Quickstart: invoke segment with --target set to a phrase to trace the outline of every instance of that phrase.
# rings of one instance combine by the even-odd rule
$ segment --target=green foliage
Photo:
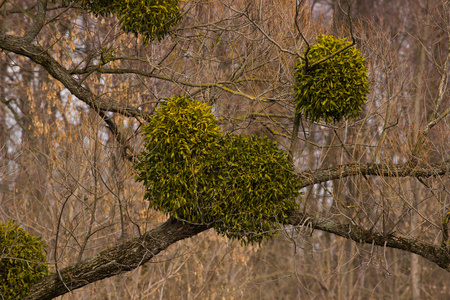
[[[114,60],[115,49],[113,49],[107,50],[106,47],[102,47],[100,51],[101,56],[100,67],[105,65]]]
[[[38,281],[39,279],[48,274],[48,268],[46,264],[46,258],[44,252],[45,245],[40,238],[31,235],[23,229],[17,226],[14,221],[10,221],[5,224],[0,223],[0,297],[7,299],[21,299],[27,295],[30,286]]]
[[[322,120],[328,123],[332,121],[338,122],[345,118],[356,118],[361,111],[369,91],[369,84],[367,72],[364,59],[361,55],[359,50],[354,47],[349,47],[348,49],[310,69],[305,70],[305,62],[299,60],[295,65],[295,90],[294,97],[297,103],[296,109],[298,113],[302,112],[306,118],[312,121]],[[307,55],[309,62],[309,66],[352,44],[344,39],[339,39],[333,36],[320,35],[315,44],[311,46]]]
[[[121,24],[122,30],[127,33],[132,33],[137,36],[141,34],[145,43],[156,39],[160,40],[178,23],[181,18],[179,6],[179,0],[77,0],[82,3],[83,8],[93,13],[97,16],[108,16],[112,14],[117,16]]]
[[[293,173],[293,169],[284,151],[278,149],[277,144],[265,138],[230,134],[222,136],[210,107],[197,101],[193,101],[181,96],[173,96],[168,102],[161,105],[156,114],[143,129],[146,141],[145,150],[141,155],[141,161],[135,165],[137,172],[136,180],[144,183],[146,190],[145,198],[150,202],[150,206],[179,219],[199,224],[211,225],[216,231],[229,237],[239,239],[245,243],[261,242],[265,238],[270,238],[276,233],[275,229],[276,223],[286,221],[290,212],[299,208],[295,200],[299,195],[300,183]]]
[[[217,194],[221,198],[215,205],[219,206],[215,227],[218,232],[233,238],[246,237],[245,242],[254,241],[260,242],[264,237],[269,238],[277,232],[273,229],[278,222],[285,222],[292,211],[299,209],[298,205],[295,200],[299,196],[300,182],[293,173],[293,168],[288,161],[286,153],[278,148],[278,144],[264,137],[248,136],[228,134],[222,139],[221,144],[222,163],[220,175],[216,183],[216,187],[220,187]]]

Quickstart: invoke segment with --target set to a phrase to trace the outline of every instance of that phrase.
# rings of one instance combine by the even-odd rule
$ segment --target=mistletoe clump
[[[41,238],[33,236],[23,229],[19,227],[13,220],[4,224],[0,222],[0,299],[22,299],[28,294],[30,286],[35,283],[44,276],[48,274],[48,268],[44,251],[46,245],[42,242]]]
[[[338,122],[345,118],[356,118],[362,111],[362,107],[366,101],[369,90],[369,84],[367,72],[364,59],[361,55],[359,50],[352,46],[348,48],[344,51],[318,64],[314,64],[343,49],[352,44],[344,39],[339,39],[333,36],[320,35],[315,44],[310,47],[309,51],[305,54],[308,61],[308,67],[305,60],[298,61],[295,65],[295,83],[294,87],[295,91],[294,95],[297,105],[296,107],[297,113],[303,113],[308,120],[313,121],[323,120],[328,123],[332,121]]]
[[[145,44],[156,39],[160,40],[181,20],[181,13],[179,7],[179,0],[77,0],[82,3],[82,7],[93,13],[97,16],[108,16],[112,14],[117,16],[121,24],[122,30],[126,33],[132,33],[136,35],[142,35]]]
[[[219,233],[229,237],[239,239],[245,243],[261,242],[265,238],[271,238],[276,232],[276,224],[286,222],[290,213],[299,207],[295,200],[299,195],[300,183],[293,173],[293,167],[288,161],[286,153],[278,148],[277,144],[265,138],[230,134],[222,135],[209,106],[182,96],[175,96],[159,107],[156,114],[143,129],[145,141],[145,150],[141,153],[140,162],[135,165],[137,172],[136,180],[143,182],[146,190],[145,199],[149,201],[151,207],[184,221],[211,226]]]

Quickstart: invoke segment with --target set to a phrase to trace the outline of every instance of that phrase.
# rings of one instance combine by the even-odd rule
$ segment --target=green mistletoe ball
[[[44,276],[48,274],[48,268],[44,249],[46,246],[41,240],[41,238],[33,236],[19,226],[13,221],[5,223],[0,223],[0,299],[22,299],[28,294],[30,286],[38,281]]]
[[[223,135],[216,123],[216,119],[208,105],[182,96],[174,96],[160,106],[143,130],[145,141],[145,150],[141,153],[140,162],[135,165],[137,172],[136,180],[142,182],[146,188],[145,199],[149,201],[151,207],[184,221],[211,226],[219,233],[246,243],[260,242],[265,238],[270,238],[277,232],[276,225],[287,221],[290,213],[298,208],[297,200],[301,183],[296,177],[285,152],[279,149],[277,144],[266,138],[231,134]]]
[[[314,66],[314,64],[352,44],[345,39],[339,39],[333,36],[320,35],[317,39],[316,44],[311,45],[310,49],[307,54],[308,64],[308,69],[304,60],[297,61],[294,67],[295,73],[294,98],[296,102],[296,109],[297,113],[303,113],[306,118],[311,121],[315,121],[322,120],[327,123],[332,121],[338,122],[346,118],[356,118],[362,111],[362,107],[366,101],[369,90],[369,84],[367,72],[364,59],[361,55],[359,50],[352,46],[331,58],[324,61]]]
[[[181,20],[181,13],[179,7],[179,0],[76,0],[81,3],[82,7],[93,13],[97,16],[108,16],[112,14],[117,16],[120,22],[122,30],[127,33],[132,33],[137,36],[142,35],[145,44],[156,39],[160,40]]]

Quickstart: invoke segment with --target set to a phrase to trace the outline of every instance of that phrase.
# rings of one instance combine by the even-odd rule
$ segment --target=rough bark
[[[303,213],[293,213],[290,220],[290,224],[296,226],[300,225],[305,226],[309,226],[314,229],[325,231],[360,243],[373,244],[378,246],[394,248],[417,254],[435,263],[440,267],[450,272],[450,252],[448,247],[419,241],[418,239],[407,238],[393,233],[393,234],[384,235],[380,233],[372,231],[350,223],[339,223],[330,219],[315,216],[311,216]]]
[[[27,299],[51,299],[100,280],[130,271],[140,266],[171,245],[180,240],[194,236],[208,229],[208,227],[183,223],[174,219],[170,219],[159,227],[147,232],[141,236],[107,249],[95,256],[84,260],[77,264],[61,269],[57,274],[49,275],[33,286]],[[435,263],[442,268],[450,272],[450,255],[448,246],[444,243],[440,245],[431,244],[393,234],[385,235],[348,223],[341,223],[328,219],[296,212],[291,216],[290,225],[307,225],[314,229],[326,231],[357,242],[395,248],[417,254]],[[98,97],[78,82],[72,73],[60,64],[44,49],[30,42],[30,38],[0,35],[0,48],[28,58],[41,66],[56,79],[60,81],[72,94],[96,111],[104,111],[117,112],[125,116],[136,117],[142,117],[142,112],[135,107],[110,100]],[[319,183],[355,175],[401,177],[422,177],[441,176],[447,174],[450,170],[450,160],[440,163],[426,164],[422,162],[417,164],[396,164],[354,163],[326,169],[304,171],[298,175],[303,187]],[[445,112],[431,122],[424,132],[423,139],[433,126],[449,113]],[[37,36],[38,32],[38,27],[31,37]]]
[[[51,299],[94,282],[132,270],[147,262],[160,252],[180,240],[195,236],[209,227],[182,223],[173,219],[170,219],[159,227],[131,240],[105,250],[96,256],[60,270],[59,274],[50,275],[44,278],[32,287],[31,292],[27,299]],[[442,268],[450,272],[450,253],[445,244],[435,245],[414,239],[405,238],[395,234],[384,235],[349,223],[341,223],[328,219],[297,212],[291,216],[290,225],[297,225],[309,226],[314,229],[325,231],[358,242],[399,249],[417,254],[435,263]],[[440,164],[430,165],[426,168],[416,168],[415,171],[407,170],[408,164],[386,165],[377,164],[353,165],[346,165],[328,169],[304,172],[298,175],[304,181],[303,187],[330,180],[358,174],[390,176],[427,176],[442,175],[449,171],[450,161]]]
[[[12,52],[27,57],[32,61],[40,65],[52,76],[59,81],[75,96],[96,111],[102,111],[117,112],[125,116],[134,117],[142,116],[142,112],[138,109],[132,106],[117,102],[110,99],[106,99],[98,97],[79,83],[70,75],[68,70],[51,57],[48,52],[44,49],[31,43],[28,39],[7,35],[0,35],[0,49]]]
[[[409,163],[395,164],[389,164],[385,163],[381,164],[371,163],[361,164],[355,163],[343,165],[325,169],[313,170],[309,170],[302,172],[298,175],[303,184],[303,187],[331,180],[343,178],[356,175],[368,175],[392,177],[404,177],[408,176],[415,177],[422,177],[441,176],[448,173],[450,170],[450,160],[439,163],[416,165],[413,169]]]
[[[176,242],[183,239],[194,236],[199,233],[209,228],[205,226],[186,224],[173,219],[169,219],[159,227],[149,231],[141,236],[105,250],[93,257],[84,260],[77,264],[72,265],[59,270],[59,274],[53,274],[45,277],[38,283],[32,286],[30,293],[26,299],[51,299],[87,285],[93,282],[117,275],[134,269],[142,265],[151,259],[160,252]]]
[[[77,264],[61,269],[58,274],[49,275],[33,286],[27,299],[51,299],[100,280],[130,271],[144,264],[166,248],[180,240],[195,236],[209,227],[182,223],[174,219],[170,219],[159,227],[131,240],[105,250],[94,257],[86,259]],[[378,246],[395,248],[417,254],[435,263],[450,273],[450,250],[444,246],[427,243],[393,234],[384,235],[352,224],[339,223],[332,220],[297,212],[291,216],[289,225],[300,226],[309,226],[314,229],[325,231],[360,243],[373,244]]]

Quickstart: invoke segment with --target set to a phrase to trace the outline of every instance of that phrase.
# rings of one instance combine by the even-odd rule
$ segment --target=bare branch
[[[68,292],[66,286],[72,291],[94,282],[130,271],[144,264],[172,244],[180,240],[194,236],[203,231],[209,228],[204,226],[185,224],[174,219],[170,219],[160,226],[143,234],[143,235],[126,242],[100,252],[97,256],[86,259],[77,264],[66,267],[60,270],[59,275],[53,274],[45,277],[31,288],[30,293],[25,299],[52,299]]]
[[[254,79],[238,80],[233,82],[227,81],[220,81],[216,83],[209,83],[199,84],[165,76],[154,74],[150,72],[147,72],[136,69],[124,68],[117,68],[113,69],[103,68],[98,68],[97,71],[101,73],[108,74],[136,74],[150,78],[154,78],[179,84],[184,86],[202,88],[200,89],[214,88],[218,88],[224,91],[232,94],[241,96],[250,100],[259,101],[264,102],[273,101],[273,99],[256,97],[240,91],[231,89],[227,85],[235,84],[244,81],[261,81],[258,79]]]
[[[199,233],[208,229],[208,227],[192,224],[185,224],[174,219],[170,219],[159,227],[127,242],[105,250],[96,256],[82,261],[78,264],[59,270],[58,275],[51,275],[44,278],[38,283],[33,286],[27,299],[50,299],[68,292],[67,286],[72,291],[93,282],[132,270],[147,262],[164,249],[180,240],[194,236]],[[307,215],[304,213],[296,212],[292,214],[290,225],[309,225],[313,228],[328,232],[359,242],[395,248],[418,254],[434,262],[444,269],[450,272],[450,255],[445,248],[392,234],[385,235],[351,224],[341,224],[329,219]],[[298,175],[304,187],[317,183],[359,174],[383,176],[410,176],[425,177],[443,175],[450,171],[450,160],[440,164],[432,164],[410,170],[408,164],[353,164],[340,166],[333,168],[311,171],[304,171]]]
[[[409,176],[414,177],[422,177],[441,176],[450,173],[450,159],[444,162],[426,165],[417,165],[415,168],[411,169],[409,163],[397,164],[380,164],[372,163],[362,164],[354,163],[331,168],[308,171],[304,171],[298,174],[299,177],[303,184],[303,187],[309,186],[314,184],[355,175],[367,175],[393,177],[405,177]]]
[[[27,42],[31,42],[39,33],[45,24],[45,19],[47,3],[47,0],[42,0],[37,2],[37,14],[34,16],[35,22],[34,26],[26,33],[24,37]]]
[[[194,236],[203,231],[207,230],[208,226],[203,226],[183,223],[174,219],[170,219],[157,228],[149,231],[141,236],[103,251],[94,257],[86,259],[77,264],[61,269],[58,275],[54,274],[45,277],[39,282],[32,286],[30,293],[26,299],[51,299],[69,292],[68,288],[72,291],[93,282],[130,271],[144,264],[172,244],[180,240]],[[314,229],[332,233],[357,242],[399,249],[420,255],[450,272],[450,254],[446,248],[393,234],[385,235],[361,227],[354,224],[344,224],[320,217],[304,214],[306,213],[295,212],[291,216],[289,224],[296,226],[310,226]]]
[[[109,117],[102,111],[98,111],[99,116],[104,120],[107,125],[107,126],[116,139],[118,143],[118,144],[122,146],[122,154],[124,158],[131,162],[135,161],[136,157],[135,157],[131,154],[133,153],[132,148],[128,142],[122,134],[113,120]]]
[[[285,49],[278,43],[268,34],[264,31],[264,29],[260,26],[251,18],[247,12],[239,11],[230,6],[230,9],[239,14],[245,16],[258,30],[259,31],[264,35],[264,37],[277,47],[280,51],[288,54],[295,55],[296,55],[296,53],[287,49]]]
[[[431,120],[420,134],[414,147],[412,153],[412,159],[414,159],[421,150],[426,137],[431,129],[445,117],[450,114],[450,108],[443,112],[442,114],[438,115],[438,111],[441,104],[444,98],[446,92],[446,88],[448,79],[448,71],[450,56],[450,43],[447,48],[447,53],[442,72],[441,80],[439,86],[438,93],[438,97],[436,102],[435,107],[432,113]]]
[[[299,56],[301,59],[305,61],[305,69],[307,69],[309,65],[308,57],[307,56],[310,49],[310,44],[303,34],[299,26],[298,21],[300,6],[301,5],[303,1],[297,1],[296,6],[296,11],[294,19],[294,23],[297,30],[297,31],[302,39],[305,43],[307,47],[306,48],[304,57],[303,58],[300,54]]]
[[[129,117],[144,117],[143,113],[138,109],[132,106],[128,105],[108,99],[103,99],[95,95],[86,88],[80,85],[69,73],[64,67],[55,60],[42,48],[29,43],[26,39],[8,35],[0,36],[0,48],[27,57],[47,70],[53,77],[61,82],[72,94],[95,110],[100,110],[105,111],[116,112]]]
[[[319,65],[332,58],[336,56],[350,48],[354,46],[355,46],[355,42],[352,42],[352,44],[348,45],[345,47],[335,52],[320,60],[312,64],[309,68],[310,71]]]
[[[330,219],[309,215],[302,213],[294,213],[291,217],[290,225],[299,225],[304,226],[309,224],[312,228],[335,234],[342,237],[361,243],[378,245],[376,246],[395,248],[417,254],[433,262],[446,271],[450,272],[450,253],[447,248],[424,242],[421,242],[414,238],[408,238],[395,234],[384,235],[374,231],[365,229],[358,225],[347,223],[348,224],[339,223]]]

